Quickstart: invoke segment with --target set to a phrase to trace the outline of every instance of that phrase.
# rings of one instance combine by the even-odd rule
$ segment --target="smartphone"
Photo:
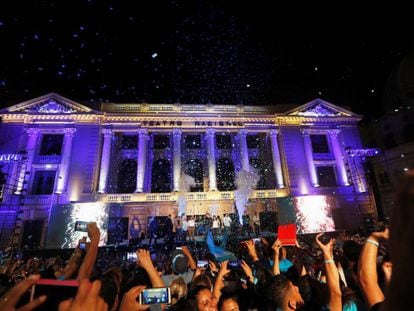
[[[177,250],[182,250],[182,247],[176,247]]]
[[[84,221],[76,221],[75,224],[75,231],[78,231],[87,232],[87,226],[88,222]]]
[[[136,261],[138,259],[137,256],[136,252],[128,252],[127,254],[127,258],[126,259],[128,260],[132,260]]]
[[[243,262],[239,259],[231,261],[228,262],[228,267],[231,269],[239,269],[241,266],[241,262]]]
[[[170,288],[168,287],[163,287],[161,288],[153,288],[145,289],[140,293],[139,298],[139,302],[141,305],[158,304],[170,304],[171,302],[171,297]]]
[[[209,265],[208,260],[198,260],[197,263],[197,267],[203,269],[207,269]]]
[[[261,242],[261,238],[253,238],[253,242],[256,244],[260,244]]]
[[[47,295],[47,300],[42,304],[35,310],[58,310],[60,302],[67,299],[75,297],[78,289],[78,282],[75,280],[66,280],[62,281],[54,279],[39,279],[32,287],[30,297],[30,301],[33,301],[34,299],[43,295]]]
[[[85,250],[86,246],[86,243],[85,242],[81,242],[80,244],[79,242],[79,249]]]

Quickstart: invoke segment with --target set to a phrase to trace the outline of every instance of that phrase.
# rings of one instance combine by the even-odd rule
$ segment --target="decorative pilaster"
[[[111,144],[113,133],[114,132],[110,129],[103,129],[102,132],[104,138],[103,143],[101,162],[98,192],[101,193],[105,193],[106,191],[108,174],[109,172],[110,159],[111,149]]]
[[[174,129],[173,132],[173,192],[180,191],[181,166],[181,143],[182,131],[179,129]]]
[[[281,162],[280,152],[278,144],[277,135],[278,137],[278,130],[270,130],[270,137],[272,152],[272,157],[274,169],[274,171],[278,188],[285,188],[283,177],[283,174]]]
[[[71,158],[72,148],[73,137],[76,130],[75,128],[66,128],[64,131],[64,141],[63,141],[61,162],[59,166],[59,171],[57,184],[57,188],[55,193],[61,194],[66,191],[67,181],[69,173],[70,162]]]
[[[216,170],[215,148],[215,130],[210,128],[206,130],[207,148],[208,167],[209,173],[209,191],[217,191]]]
[[[248,171],[246,172],[250,171],[250,166],[249,162],[248,149],[246,137],[247,135],[247,130],[243,129],[241,130],[240,130],[238,135],[239,135],[240,150],[240,154],[242,169],[243,170]]]
[[[333,130],[329,131],[329,136],[332,148],[336,163],[336,168],[339,181],[341,186],[349,186],[349,183],[345,163],[344,155],[338,139],[338,136],[340,132],[339,130]]]
[[[313,157],[312,142],[311,144],[310,134],[308,130],[302,130],[304,145],[306,160],[307,163],[310,180],[313,187],[319,187],[317,175],[316,168],[314,164]]]
[[[136,188],[135,192],[143,192],[144,190],[145,174],[146,165],[147,149],[147,143],[149,138],[147,129],[139,129],[138,132],[139,143],[138,150],[137,174],[137,181]]]
[[[21,194],[26,176],[26,170],[29,169],[30,171],[32,165],[35,153],[40,131],[38,129],[34,128],[30,128],[26,130],[28,137],[27,145],[26,146],[27,158],[26,163],[22,161],[22,165],[20,166],[20,170],[16,189],[15,194]]]

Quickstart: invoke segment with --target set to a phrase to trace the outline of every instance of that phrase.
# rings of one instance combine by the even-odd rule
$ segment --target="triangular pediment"
[[[315,117],[359,117],[358,115],[353,113],[350,111],[318,98],[314,100],[287,112],[286,111],[286,115],[292,116]]]
[[[30,114],[32,113],[41,114],[62,114],[85,113],[92,113],[95,111],[90,108],[59,95],[55,93],[50,93],[43,96],[20,103],[4,109],[0,112],[7,113],[26,113]]]

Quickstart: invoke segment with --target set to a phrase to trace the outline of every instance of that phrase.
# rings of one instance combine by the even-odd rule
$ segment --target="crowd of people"
[[[257,243],[247,237],[233,249],[238,260],[223,260],[208,251],[208,247],[199,244],[182,241],[181,245],[174,244],[167,249],[165,245],[148,248],[138,247],[134,256],[127,256],[132,250],[117,249],[110,251],[98,247],[100,232],[95,223],[88,224],[88,241],[84,250],[78,247],[66,258],[66,252],[58,256],[28,257],[14,249],[2,253],[0,277],[0,310],[31,310],[48,302],[49,296],[32,294],[34,299],[29,299],[33,286],[40,279],[77,280],[76,294],[73,298],[63,299],[59,303],[59,310],[198,310],[202,311],[275,310],[414,310],[414,303],[410,296],[413,276],[412,269],[414,233],[414,172],[408,172],[391,219],[390,228],[363,237],[357,234],[349,235],[343,232],[334,238],[324,233],[298,240],[295,246],[285,246],[278,238],[262,237]],[[140,298],[141,293],[151,288],[168,288],[171,299],[153,304],[144,304]],[[186,220],[188,233],[191,218]],[[209,230],[217,229],[213,221]],[[184,230],[182,222],[179,227]],[[86,242],[86,238],[78,243]]]

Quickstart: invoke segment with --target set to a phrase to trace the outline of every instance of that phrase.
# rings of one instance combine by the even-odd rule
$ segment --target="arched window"
[[[230,159],[226,158],[222,158],[217,161],[216,171],[217,181],[217,186],[219,191],[230,191],[235,190],[235,174],[234,165],[232,161]]]
[[[171,168],[170,161],[163,159],[159,159],[153,163],[152,167],[151,188],[151,192],[156,193],[160,193],[171,192]]]
[[[117,192],[120,193],[132,193],[134,192],[136,188],[137,170],[137,163],[135,160],[131,159],[127,159],[123,160],[120,166],[118,174],[118,185]]]
[[[184,173],[194,178],[195,184],[190,187],[190,191],[193,192],[202,192],[203,190],[203,166],[202,162],[198,159],[197,158],[193,158],[189,160],[184,164]]]

